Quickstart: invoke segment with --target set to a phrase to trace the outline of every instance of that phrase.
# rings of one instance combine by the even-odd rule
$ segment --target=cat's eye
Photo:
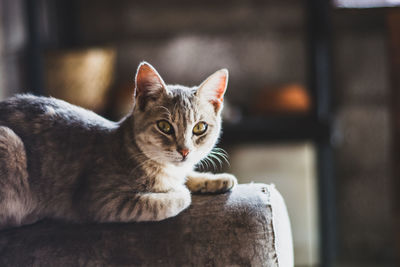
[[[173,127],[168,121],[164,120],[160,120],[158,121],[157,122],[157,126],[160,130],[161,131],[166,134],[170,134],[169,135],[173,133],[174,131]]]
[[[193,134],[198,135],[200,135],[206,132],[207,128],[208,128],[208,124],[204,122],[200,122],[196,124],[193,129]]]

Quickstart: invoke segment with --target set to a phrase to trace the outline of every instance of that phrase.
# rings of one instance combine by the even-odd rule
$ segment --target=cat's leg
[[[0,127],[0,229],[7,227],[16,226],[20,225],[31,210],[31,203],[27,169],[27,160],[24,146],[21,139],[8,127]]]
[[[237,183],[236,177],[232,175],[227,173],[215,174],[210,173],[192,172],[187,177],[186,185],[189,189],[191,191],[195,193],[222,193],[227,191],[233,188]]]
[[[94,216],[94,220],[100,222],[121,222],[144,221],[158,221],[175,216],[188,207],[191,202],[191,196],[190,191],[183,187],[182,190],[163,193],[143,193],[121,192],[108,196],[98,200],[97,205],[92,205],[95,209]]]

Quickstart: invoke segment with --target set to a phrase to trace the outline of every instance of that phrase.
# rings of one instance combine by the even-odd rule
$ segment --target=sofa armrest
[[[0,232],[0,266],[110,266],[133,265],[162,266],[226,266],[231,265],[250,266],[293,266],[293,251],[289,220],[284,202],[278,191],[273,186],[262,184],[243,184],[236,187],[232,192],[216,195],[193,195],[192,206],[176,217],[159,222],[96,224],[69,224],[47,220],[31,225]]]

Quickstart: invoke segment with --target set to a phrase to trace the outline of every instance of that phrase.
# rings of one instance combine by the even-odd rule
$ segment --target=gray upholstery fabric
[[[119,266],[123,265],[166,266],[226,266],[231,265],[250,266],[277,266],[277,258],[275,246],[271,207],[269,203],[269,189],[261,184],[238,185],[232,192],[219,195],[194,195],[191,207],[176,217],[164,221],[147,223],[101,224],[80,225],[49,221],[43,221],[32,225],[0,232],[0,266]]]

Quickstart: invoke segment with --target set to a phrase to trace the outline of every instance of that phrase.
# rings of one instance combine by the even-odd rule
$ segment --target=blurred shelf
[[[281,116],[279,117],[251,117],[243,118],[240,122],[235,124],[229,123],[224,123],[223,128],[221,142],[226,145],[240,143],[269,142],[284,142],[310,140],[317,141],[330,137],[330,128],[329,123],[322,123],[308,116]]]

